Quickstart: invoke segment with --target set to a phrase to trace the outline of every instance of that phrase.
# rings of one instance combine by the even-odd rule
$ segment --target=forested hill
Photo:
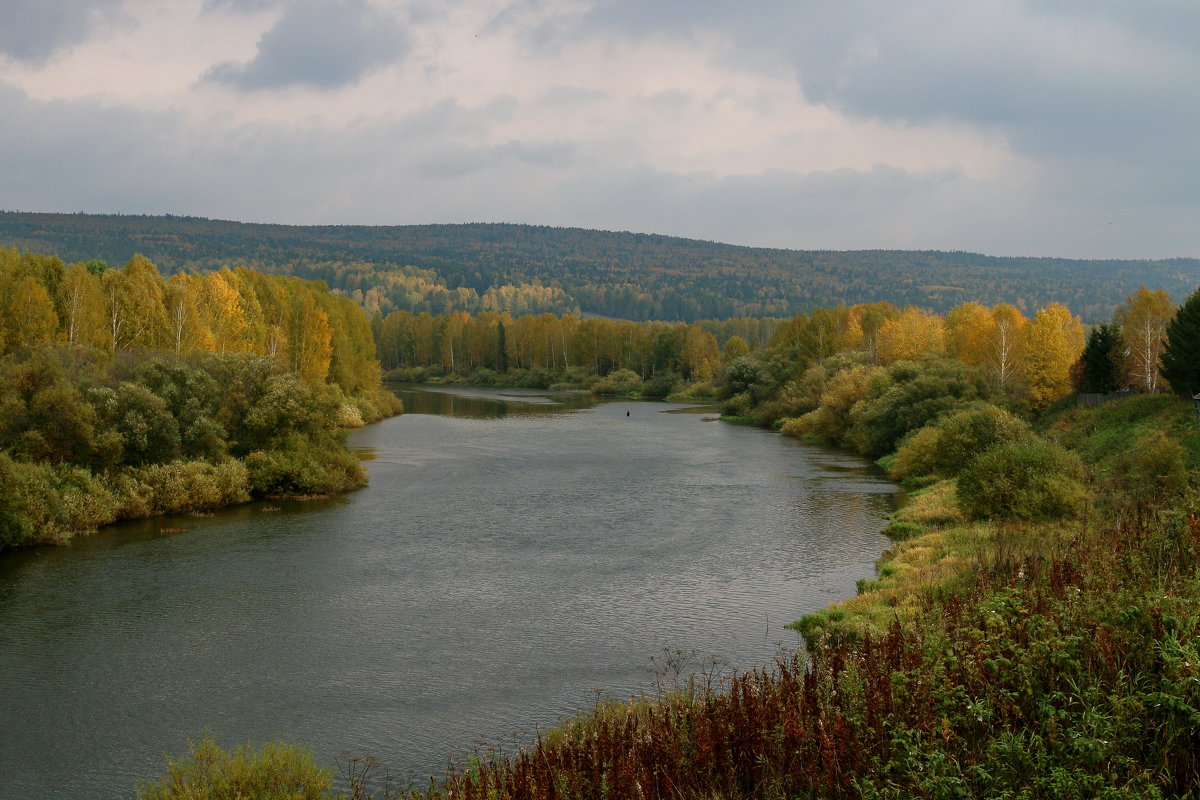
[[[240,223],[191,217],[24,213],[0,211],[0,246],[56,254],[68,262],[98,258],[117,266],[141,252],[167,272],[244,265],[267,271],[322,279],[361,302],[369,311],[507,311],[514,314],[587,312],[635,320],[688,320],[750,316],[785,316],[815,307],[883,300],[943,311],[964,301],[1012,302],[1026,312],[1054,301],[1063,302],[1086,321],[1100,321],[1139,285],[1164,288],[1173,298],[1182,299],[1200,284],[1200,259],[1134,260],[1084,260],[996,257],[963,252],[874,250],[854,251],[802,251],[744,247],[668,236],[506,224],[383,226],[293,226]]]

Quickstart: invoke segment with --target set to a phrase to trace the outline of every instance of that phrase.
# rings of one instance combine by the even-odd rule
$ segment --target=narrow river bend
[[[308,745],[322,764],[347,747],[378,756],[397,773],[440,774],[448,754],[482,738],[505,742],[556,722],[602,694],[621,697],[651,683],[650,659],[670,647],[720,656],[739,669],[769,662],[778,648],[798,642],[785,623],[851,594],[887,544],[879,533],[896,489],[861,459],[746,427],[726,425],[666,404],[619,402],[596,405],[516,392],[405,392],[409,414],[354,432],[350,443],[369,461],[370,487],[330,502],[252,504],[204,518],[170,518],[123,525],[65,547],[0,555],[0,798],[128,798],[139,780],[161,774],[164,754],[178,755],[207,729],[224,745],[278,738]]]

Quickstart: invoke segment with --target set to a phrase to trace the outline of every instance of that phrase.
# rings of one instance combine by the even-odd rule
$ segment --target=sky
[[[285,224],[388,224],[509,222],[659,233],[748,245],[809,249],[928,249],[1079,258],[1200,257],[1200,4],[1187,0],[823,0],[34,0],[0,0],[0,207],[7,210],[182,215]]]

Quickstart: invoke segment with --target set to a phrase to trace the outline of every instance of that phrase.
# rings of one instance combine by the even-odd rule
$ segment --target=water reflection
[[[478,388],[419,384],[391,383],[387,387],[404,402],[405,413],[435,415],[479,419],[498,419],[511,416],[532,416],[561,413],[594,407],[598,402],[594,396],[585,392],[554,392],[543,390],[512,388],[491,390]]]

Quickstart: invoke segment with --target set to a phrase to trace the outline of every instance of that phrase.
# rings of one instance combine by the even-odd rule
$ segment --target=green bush
[[[731,395],[722,405],[722,414],[731,417],[748,417],[754,407],[753,399],[749,393],[744,392]]]
[[[866,395],[849,410],[850,426],[843,439],[861,453],[877,457],[895,449],[907,434],[988,397],[991,390],[979,372],[954,359],[932,359],[919,362],[898,362],[885,373],[874,372]]]
[[[1002,442],[1015,442],[1031,437],[1031,429],[1027,423],[1004,410],[988,403],[977,407],[955,413],[937,425],[938,434],[933,453],[935,472],[947,477],[954,477],[981,453]]]
[[[636,372],[628,369],[619,369],[608,374],[592,385],[591,390],[594,394],[607,395],[627,395],[639,392],[642,386],[642,380]]]
[[[160,780],[141,787],[138,794],[144,800],[332,800],[332,772],[316,765],[310,752],[294,746],[280,743],[267,743],[257,750],[246,744],[232,753],[224,751],[208,736],[189,746],[189,755],[186,759],[168,761],[167,775]]]
[[[936,454],[941,432],[936,427],[926,426],[910,434],[905,439],[895,454],[888,469],[889,475],[893,480],[903,480],[932,475],[936,472],[937,459]]]
[[[1180,494],[1187,488],[1187,473],[1184,461],[1184,448],[1177,442],[1170,439],[1160,430],[1153,430],[1140,437],[1125,462],[1125,477],[1135,497],[1142,502],[1156,503]]]
[[[290,437],[280,446],[267,450],[254,451],[246,457],[244,463],[248,472],[250,489],[255,496],[314,496],[327,495],[363,486],[366,482],[365,472],[356,457],[343,449],[340,444],[329,443],[323,444],[295,435]]]
[[[75,534],[93,530],[118,518],[120,501],[87,470],[63,465],[32,464],[16,461],[0,452],[0,548],[39,543],[65,542]]]
[[[1062,519],[1076,517],[1083,513],[1089,494],[1082,484],[1084,470],[1079,457],[1058,446],[1040,439],[1030,440],[1000,444],[979,456],[960,474],[957,484],[956,498],[960,508],[969,518],[1030,521]]]
[[[147,512],[153,514],[185,513],[210,509],[232,504],[246,502],[250,499],[248,470],[241,462],[229,461],[216,465],[201,461],[187,461],[153,466],[130,472],[147,494]]]
[[[643,383],[641,393],[645,398],[665,398],[673,392],[679,380],[679,376],[675,372],[666,371],[657,373]]]

